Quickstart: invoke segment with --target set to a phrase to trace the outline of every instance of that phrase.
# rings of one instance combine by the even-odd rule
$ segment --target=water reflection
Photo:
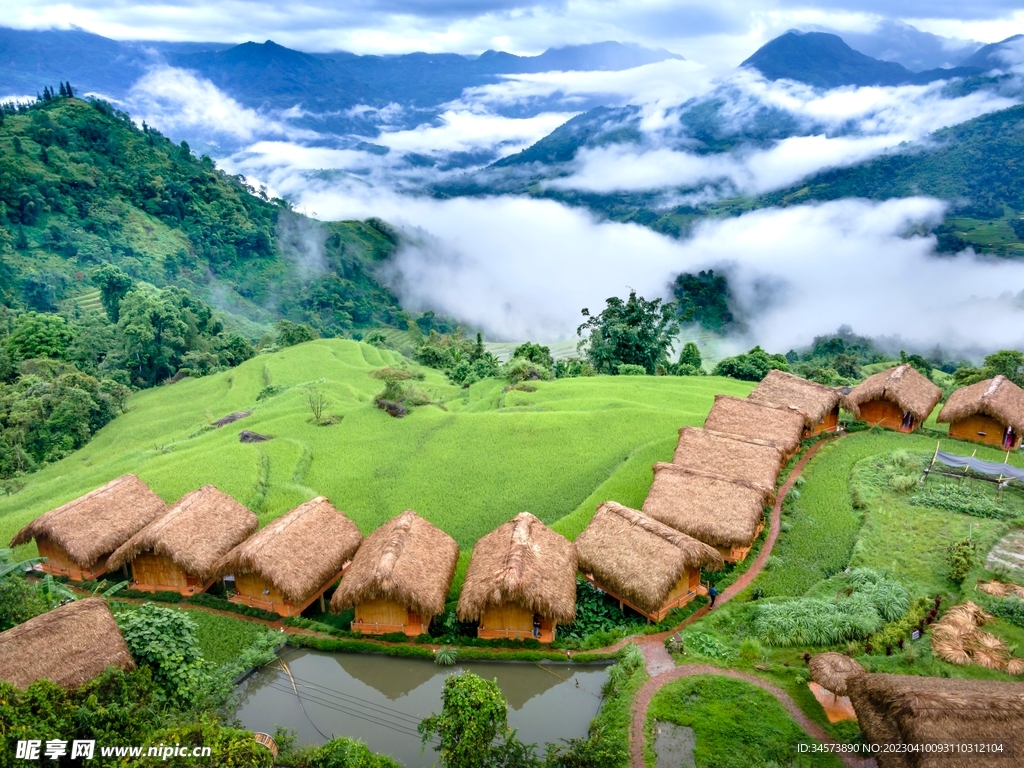
[[[245,682],[238,718],[249,729],[272,733],[277,724],[297,730],[300,744],[320,743],[337,735],[362,739],[374,751],[385,752],[409,768],[427,768],[435,763],[436,754],[429,746],[423,750],[415,727],[425,717],[440,710],[443,681],[448,674],[468,670],[488,679],[496,679],[509,704],[509,724],[524,742],[542,744],[584,735],[600,704],[600,692],[607,675],[607,667],[588,665],[478,662],[443,669],[429,661],[372,655],[336,654],[294,649],[283,656],[283,663],[272,664]]]

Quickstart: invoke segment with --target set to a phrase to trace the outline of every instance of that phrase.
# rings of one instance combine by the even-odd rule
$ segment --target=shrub
[[[618,365],[617,370],[617,375],[626,376],[646,375],[646,369],[640,365],[623,363]]]
[[[403,632],[393,632],[391,633],[386,633],[381,636],[381,640],[393,643],[403,643],[408,641],[408,636]]]
[[[733,650],[712,635],[700,632],[692,632],[685,635],[684,643],[687,649],[699,655],[721,660],[729,660],[735,657]]]
[[[950,545],[947,549],[947,562],[949,566],[949,574],[950,580],[957,584],[961,584],[973,566],[975,559],[974,544],[969,540],[963,540]]]

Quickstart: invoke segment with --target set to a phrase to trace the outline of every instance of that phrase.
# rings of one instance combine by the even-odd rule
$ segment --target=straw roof
[[[129,474],[115,479],[105,485],[42,515],[19,531],[10,543],[12,547],[24,544],[35,538],[48,538],[64,549],[75,563],[86,568],[90,568],[144,527],[167,510],[167,505],[135,475]]]
[[[664,604],[670,593],[687,571],[694,569],[720,570],[723,565],[722,557],[716,549],[643,514],[613,501],[601,504],[589,525],[575,540],[580,569],[592,575],[596,581],[644,611],[654,614]]]
[[[865,674],[848,679],[848,692],[858,717],[860,728],[866,739],[873,744],[918,744],[928,742],[963,743],[1012,743],[1019,750],[1024,741],[1024,687],[1017,683],[886,674]],[[881,755],[878,760],[880,768],[979,768],[1007,765],[1007,754],[981,755],[921,751]]]
[[[833,652],[826,652],[815,655],[809,662],[809,667],[813,680],[824,688],[839,696],[845,696],[847,692],[847,683],[850,678],[865,673],[864,668],[857,662],[844,654]]]
[[[119,568],[139,555],[148,552],[167,557],[186,572],[206,581],[214,578],[217,561],[254,532],[258,526],[257,517],[240,503],[211,485],[207,485],[182,497],[173,507],[118,548],[108,559],[108,568]]]
[[[571,623],[575,618],[576,586],[576,552],[572,543],[546,526],[532,514],[523,512],[479,540],[474,547],[456,612],[463,621],[477,620],[487,608],[509,604],[516,605],[561,623]]]
[[[894,403],[920,421],[926,420],[941,398],[941,389],[908,364],[903,364],[898,367],[874,374],[856,386],[845,397],[843,406],[856,417],[860,417],[859,406],[863,403],[884,398]]]
[[[364,540],[331,600],[331,611],[337,612],[363,601],[387,599],[412,608],[424,616],[433,616],[443,612],[447,595],[456,567],[459,550],[455,539],[408,510],[383,525]]]
[[[134,663],[124,640],[105,601],[97,597],[69,603],[33,618],[0,634],[0,679],[23,690],[39,679],[47,679],[62,687],[70,689],[79,687],[112,666],[127,670],[134,669]]]
[[[806,427],[810,429],[816,426],[839,405],[841,397],[837,390],[774,368],[767,375],[748,396],[751,400],[794,407],[800,410],[804,417]]]
[[[805,424],[805,415],[794,407],[724,395],[716,395],[714,405],[705,421],[705,429],[734,434],[772,443],[786,454],[793,454],[800,445]]]
[[[672,463],[688,468],[705,472],[716,473],[729,478],[745,480],[768,491],[774,490],[777,478],[782,465],[782,452],[772,443],[700,428],[683,426],[679,431],[679,439]]]
[[[697,472],[669,463],[656,463],[654,467],[654,480],[643,506],[643,513],[677,530],[715,547],[747,547],[753,541],[766,504],[770,504],[774,495],[745,481],[735,480],[711,473]]]
[[[303,603],[316,593],[341,570],[344,563],[352,559],[362,540],[362,536],[357,526],[340,512],[325,497],[319,496],[305,503],[269,524],[257,533],[234,548],[217,563],[214,570],[216,576],[244,573],[253,573],[276,588],[285,599],[297,604]]]
[[[1012,426],[1017,433],[1024,431],[1024,391],[1004,376],[1000,375],[992,379],[985,380],[957,390],[952,393],[941,410],[937,420],[941,422],[952,422],[976,415],[988,416],[1005,425]]]

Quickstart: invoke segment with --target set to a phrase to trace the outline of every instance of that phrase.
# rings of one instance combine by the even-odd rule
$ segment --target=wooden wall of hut
[[[758,537],[764,529],[764,521],[762,520],[757,527],[753,538],[750,543],[744,546],[734,547],[715,547],[726,562],[735,563],[742,562],[748,555]]]
[[[620,596],[616,592],[605,585],[595,580],[592,574],[583,574],[584,578],[597,588],[619,601],[621,607],[628,606],[651,621],[659,622],[666,617],[671,610],[683,607],[697,596],[707,594],[707,589],[700,584],[700,568],[687,569],[658,610],[652,613],[642,609]]]
[[[412,637],[427,633],[432,617],[421,616],[411,609],[394,601],[383,600],[367,601],[355,605],[355,617],[351,626],[351,631],[371,635],[376,635],[403,631],[407,636]]]
[[[338,581],[340,574],[327,583],[316,593],[301,604],[294,603],[283,596],[278,589],[257,574],[249,573],[235,574],[235,585],[236,593],[229,601],[277,613],[283,616],[299,616],[306,608],[323,595],[328,588]]]
[[[48,559],[40,565],[43,571],[56,576],[66,576],[72,581],[93,580],[105,572],[106,557],[102,557],[92,568],[85,568],[75,562],[67,552],[57,543],[48,537],[41,536],[35,541],[40,556]]]
[[[477,634],[480,639],[502,639],[507,638],[521,640],[533,637],[533,622],[534,612],[521,606],[508,604],[501,606],[494,606],[486,609],[481,617]],[[557,623],[542,615],[540,623],[539,640],[542,643],[551,643],[555,639]]]
[[[920,428],[920,422],[910,416],[910,427],[904,426],[904,412],[900,406],[886,399],[879,399],[866,402],[859,406],[861,420],[871,425],[903,432],[912,432]]]
[[[1007,426],[991,417],[979,413],[949,424],[949,438],[974,442],[1011,450],[1017,448],[1020,443],[1020,435],[1013,435],[1009,444],[1004,446]]]
[[[132,560],[133,583],[131,588],[140,591],[175,591],[187,596],[205,591],[209,584],[205,585],[196,577],[187,573],[168,557],[147,552],[139,555]]]
[[[831,411],[820,422],[810,429],[805,429],[805,436],[809,437],[828,432],[833,432],[837,431],[839,422],[839,407],[838,405]]]

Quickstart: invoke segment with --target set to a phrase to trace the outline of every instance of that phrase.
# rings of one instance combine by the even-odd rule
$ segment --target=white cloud
[[[538,141],[576,114],[572,112],[546,112],[532,117],[517,119],[466,109],[446,111],[439,116],[440,125],[421,125],[414,129],[382,133],[374,142],[402,152],[465,152],[482,149],[489,149],[504,143],[502,155],[517,151]]]

